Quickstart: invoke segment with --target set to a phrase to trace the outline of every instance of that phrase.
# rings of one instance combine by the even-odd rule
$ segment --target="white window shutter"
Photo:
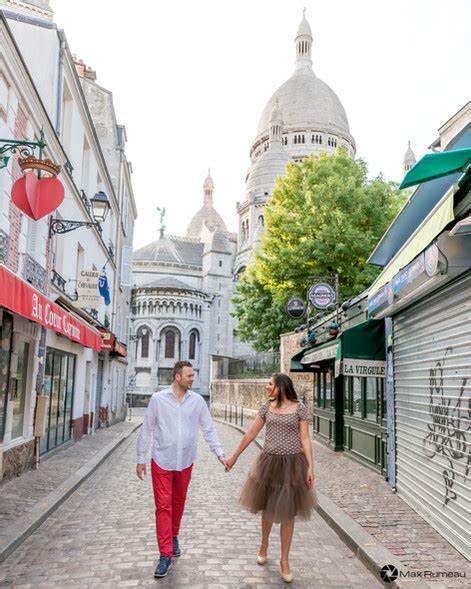
[[[133,257],[132,246],[123,246],[121,254],[121,286],[126,287],[132,287],[132,259]]]

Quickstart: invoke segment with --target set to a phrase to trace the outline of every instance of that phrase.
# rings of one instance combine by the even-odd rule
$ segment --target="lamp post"
[[[50,225],[50,234],[51,238],[55,234],[62,234],[70,232],[81,227],[97,227],[97,229],[101,230],[101,224],[104,222],[111,207],[108,199],[106,195],[103,191],[99,191],[90,201],[92,209],[92,215],[95,221],[79,221],[56,219],[51,218]]]
[[[135,353],[134,358],[134,364],[136,362],[139,343],[139,339],[146,335],[148,331],[146,327],[141,327],[138,331],[138,333],[134,335],[129,335],[129,342],[136,342]],[[129,384],[128,388],[130,392],[130,403],[129,407],[130,411],[130,420],[132,419],[133,399],[133,392],[135,388],[136,384],[136,379],[135,374],[129,377]]]

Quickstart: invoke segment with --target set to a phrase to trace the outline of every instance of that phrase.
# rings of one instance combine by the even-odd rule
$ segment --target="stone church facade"
[[[159,239],[134,252],[134,285],[131,322],[134,345],[135,394],[146,396],[171,383],[171,368],[177,359],[189,359],[194,365],[197,376],[194,389],[204,395],[209,395],[212,361],[226,357],[239,357],[250,353],[251,347],[237,340],[235,319],[231,316],[231,299],[236,292],[237,276],[245,270],[257,248],[264,230],[264,207],[272,193],[276,177],[285,175],[287,162],[301,160],[320,151],[335,153],[337,146],[344,146],[353,158],[356,149],[344,108],[334,91],[314,74],[311,56],[313,39],[309,23],[304,14],[295,37],[295,65],[293,75],[273,93],[263,111],[250,152],[251,163],[247,174],[244,199],[236,205],[239,218],[238,234],[228,232],[225,223],[213,206],[213,182],[209,173],[203,188],[203,205],[192,219],[184,236],[166,236],[162,230]]]

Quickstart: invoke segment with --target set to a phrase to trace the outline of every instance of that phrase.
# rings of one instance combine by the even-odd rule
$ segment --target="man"
[[[172,566],[172,559],[181,555],[178,536],[192,470],[193,463],[196,457],[198,429],[202,430],[205,440],[225,468],[226,459],[206,403],[200,395],[191,391],[195,375],[192,364],[186,361],[180,361],[175,364],[173,371],[173,381],[170,387],[152,395],[137,442],[137,476],[142,480],[146,474],[146,459],[149,437],[153,433],[151,470],[156,511],[157,538],[160,554],[160,558],[153,577],[165,577]]]

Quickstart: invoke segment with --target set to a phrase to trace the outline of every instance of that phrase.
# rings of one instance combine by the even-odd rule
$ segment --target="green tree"
[[[240,330],[240,336],[246,341],[253,341],[254,333],[258,336],[257,347],[271,347],[281,332],[293,329],[293,322],[281,320],[285,303],[289,297],[297,295],[305,298],[313,276],[320,276],[335,272],[339,274],[341,300],[359,293],[371,284],[379,272],[378,268],[366,264],[367,259],[404,201],[404,197],[395,184],[385,180],[380,176],[369,182],[365,162],[352,160],[344,149],[338,149],[336,155],[320,154],[316,159],[312,156],[300,163],[289,163],[285,176],[277,180],[273,194],[265,208],[265,231],[248,280],[251,289],[243,283],[235,302],[239,324],[245,325],[246,318],[250,317],[246,329]],[[269,330],[270,337],[265,337],[267,325],[272,313],[278,319]]]
[[[241,341],[250,342],[256,351],[262,351],[270,349],[278,350],[280,345],[279,335],[284,331],[288,331],[292,328],[293,324],[285,314],[283,305],[278,301],[274,301],[271,292],[257,280],[252,268],[249,267],[242,276],[238,284],[238,296],[234,297],[234,316],[238,318],[237,333]]]

